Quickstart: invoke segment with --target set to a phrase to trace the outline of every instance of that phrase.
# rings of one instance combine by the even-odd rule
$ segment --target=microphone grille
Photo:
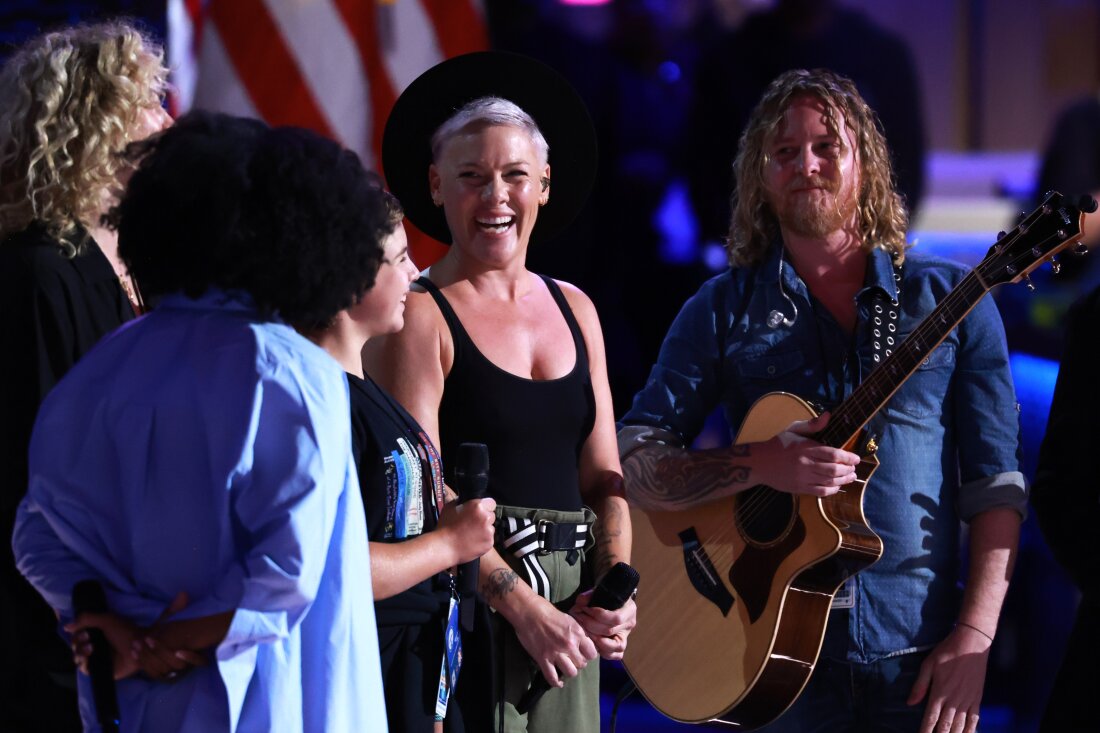
[[[489,458],[487,445],[480,443],[463,443],[458,446],[454,467],[456,474],[471,476],[487,475],[489,470]]]

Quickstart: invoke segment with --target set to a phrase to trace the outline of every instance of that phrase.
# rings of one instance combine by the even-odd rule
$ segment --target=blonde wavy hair
[[[740,141],[734,165],[736,188],[731,198],[731,223],[727,249],[731,264],[744,267],[760,262],[768,248],[779,234],[779,223],[766,198],[764,172],[768,159],[767,149],[777,132],[789,106],[796,97],[808,95],[823,101],[827,126],[840,140],[839,117],[843,117],[856,142],[860,166],[861,184],[858,203],[859,229],[865,250],[880,248],[890,253],[899,265],[905,258],[908,213],[897,190],[890,154],[877,116],[862,98],[851,80],[825,69],[787,71],[772,82],[755,108]]]
[[[35,37],[18,49],[0,69],[0,239],[21,230],[35,220],[41,221],[67,257],[73,257],[84,244],[77,226],[95,226],[116,188],[119,169],[125,165],[122,155],[144,111],[160,106],[167,87],[162,48],[127,22],[115,21],[69,28]]]

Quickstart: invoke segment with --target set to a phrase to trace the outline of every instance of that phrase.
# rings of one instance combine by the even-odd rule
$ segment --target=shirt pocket
[[[804,356],[801,351],[766,351],[744,356],[735,363],[735,370],[747,404],[751,404],[757,399],[767,393],[777,391],[798,391],[796,374],[804,364]]]
[[[955,365],[955,343],[944,342],[929,354],[921,363],[916,370],[902,385],[886,405],[886,411],[899,411],[917,418],[928,418],[942,414],[947,390]]]

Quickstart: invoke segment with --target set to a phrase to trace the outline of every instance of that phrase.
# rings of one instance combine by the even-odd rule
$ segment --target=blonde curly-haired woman
[[[41,400],[79,358],[102,337],[141,311],[141,301],[118,257],[116,235],[102,225],[101,218],[114,202],[127,174],[119,153],[129,144],[163,128],[171,121],[162,106],[167,76],[161,48],[133,26],[119,21],[59,30],[30,39],[10,56],[0,72],[0,339],[5,355],[0,362],[0,526],[4,538],[11,537],[15,508],[26,490],[28,438]],[[53,615],[15,570],[7,540],[1,558],[5,602],[0,605],[0,633],[5,654],[0,669],[0,685],[5,691],[0,708],[0,730],[80,730],[70,652],[57,635]]]

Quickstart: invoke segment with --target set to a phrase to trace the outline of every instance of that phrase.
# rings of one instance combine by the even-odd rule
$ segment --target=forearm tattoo
[[[596,540],[596,558],[595,562],[596,576],[600,577],[616,563],[621,559],[613,549],[616,542],[622,537],[624,513],[617,502],[605,502],[602,511],[595,524],[594,529]]]
[[[496,601],[513,591],[519,579],[517,574],[508,568],[500,568],[491,572],[482,586],[482,594],[487,602],[491,605]]]
[[[631,453],[623,463],[624,477],[631,502],[646,508],[665,509],[685,508],[705,501],[719,490],[732,486],[747,486],[752,484],[751,467],[730,460],[751,456],[749,445],[735,445],[725,449],[691,452],[678,448],[654,443]]]

